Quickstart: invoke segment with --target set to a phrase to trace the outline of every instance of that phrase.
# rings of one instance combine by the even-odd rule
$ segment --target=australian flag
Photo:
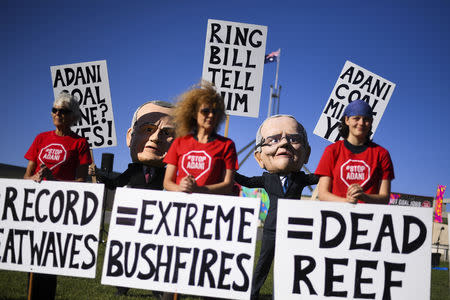
[[[264,63],[268,63],[275,62],[277,61],[280,55],[280,49],[278,49],[278,50],[266,55],[265,58]]]

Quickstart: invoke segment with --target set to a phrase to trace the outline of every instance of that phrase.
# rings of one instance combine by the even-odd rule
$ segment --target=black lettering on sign
[[[322,248],[334,248],[341,244],[344,239],[346,230],[346,224],[344,219],[340,213],[333,211],[327,211],[323,210],[325,211],[321,211],[322,220],[320,240],[319,247]],[[328,221],[331,218],[335,220],[340,224],[340,228],[336,236],[326,241],[326,236]]]
[[[157,247],[153,244],[147,244],[142,247],[141,255],[143,259],[147,262],[149,268],[149,272],[146,274],[145,274],[141,272],[138,273],[137,278],[143,280],[147,280],[154,276],[156,270],[155,266],[148,256],[147,255],[147,251],[150,250],[155,250],[156,248]]]
[[[211,268],[217,260],[218,256],[217,253],[214,249],[208,248],[203,250],[203,254],[201,264],[199,278],[198,282],[198,286],[204,287],[205,275],[208,275],[209,287],[214,288],[216,287],[215,283],[214,276],[211,270]]]
[[[6,220],[8,218],[7,216],[7,212],[8,208],[11,211],[12,217],[14,221],[19,221],[15,207],[14,202],[14,201],[17,197],[17,190],[13,187],[8,187],[6,188],[4,206],[3,210],[2,219],[2,220]]]
[[[238,237],[237,241],[239,242],[246,243],[251,243],[252,239],[252,237],[244,237],[245,226],[246,227],[251,226],[251,222],[246,220],[246,214],[249,214],[254,215],[254,209],[250,208],[241,207],[240,210],[240,219]]]
[[[125,276],[128,278],[132,277],[135,272],[137,268],[138,261],[140,249],[140,243],[136,242],[134,244],[134,255],[132,255],[130,250],[131,246],[131,242],[125,242],[124,260],[124,264]],[[129,259],[133,260],[132,261],[132,266],[130,271],[129,269]]]
[[[307,286],[309,291],[309,295],[318,295],[314,288],[312,283],[308,276],[316,267],[316,263],[313,257],[300,255],[294,255],[294,278],[292,292],[294,294],[301,294],[300,283],[302,280]],[[302,262],[306,262],[304,268],[302,268]]]
[[[71,251],[70,256],[69,264],[69,268],[73,269],[77,269],[79,268],[79,264],[78,263],[74,264],[73,262],[76,255],[77,256],[80,252],[81,251],[77,250],[77,241],[81,241],[83,236],[81,235],[73,235]]]
[[[364,284],[372,284],[373,282],[373,278],[364,278],[360,277],[362,276],[363,269],[367,268],[376,270],[377,268],[378,261],[377,261],[356,260],[355,273],[355,277],[354,294],[353,298],[358,299],[375,299],[376,294],[374,293],[367,294],[362,293],[361,285]]]
[[[10,262],[15,264],[16,262],[15,254],[14,241],[14,229],[10,229],[7,237],[5,246],[4,251],[2,255],[2,261],[3,263],[8,262],[8,252],[10,253],[11,257]]]
[[[226,26],[226,38],[224,42],[219,36],[219,34],[222,28],[219,23],[211,23],[211,32],[209,40],[210,43],[229,44],[230,46],[231,42],[234,46],[247,46],[249,44],[255,48],[259,48],[262,44],[261,38],[262,36],[262,31],[258,29],[254,29],[250,31],[250,28],[243,28],[235,26],[229,25]],[[230,37],[234,34],[234,40]]]
[[[159,209],[161,213],[161,218],[159,223],[155,231],[155,234],[158,234],[163,225],[164,225],[167,237],[168,236],[172,235],[171,234],[169,226],[166,218],[173,203],[171,203],[170,201],[165,210],[163,207],[163,206],[162,202],[159,202]]]
[[[56,233],[58,245],[60,261],[61,267],[64,268],[65,266],[67,256],[70,242],[71,241],[72,233],[67,233],[67,234],[64,246],[61,238],[61,233],[59,232],[57,233]]]
[[[172,283],[178,283],[178,277],[179,269],[186,269],[186,260],[181,261],[181,254],[190,254],[191,250],[191,248],[181,247],[176,247],[175,256],[175,262],[173,275],[172,279]]]
[[[62,190],[57,190],[51,197],[49,207],[49,213],[50,219],[52,223],[57,223],[61,217],[64,211],[64,194]]]
[[[175,226],[174,236],[179,236],[179,226],[181,219],[180,219],[181,217],[182,209],[186,207],[187,205],[187,203],[179,202],[173,202],[173,207],[176,208],[177,212],[176,213],[176,219],[175,223],[176,227]]]
[[[193,203],[189,203],[187,207],[185,219],[184,232],[184,237],[189,237],[188,232],[189,226],[192,230],[193,234],[192,236],[193,238],[197,238],[198,237],[197,232],[194,225],[192,221],[195,217],[198,211],[197,205]],[[191,213],[191,208],[194,211],[192,212]]]
[[[74,208],[79,199],[79,195],[77,191],[73,190],[68,190],[67,192],[66,207],[63,224],[68,226],[69,222],[69,212],[72,218],[72,224],[76,225],[78,222],[76,212]]]
[[[219,289],[230,290],[231,286],[231,284],[226,284],[224,283],[226,275],[229,275],[231,271],[231,268],[226,268],[226,260],[232,259],[234,256],[234,254],[221,251],[221,257],[220,266],[219,277],[217,287]]]
[[[31,231],[29,232],[30,240],[31,260],[31,265],[35,265],[40,266],[41,264],[42,255],[44,250],[45,241],[46,241],[47,232],[45,231],[42,232],[42,236],[39,245],[36,241],[36,245],[34,242],[34,233],[35,232]],[[36,265],[35,262],[35,257],[36,259]]]
[[[221,239],[220,232],[221,224],[220,220],[222,219],[225,223],[229,222],[228,229],[228,234],[226,240],[228,241],[232,241],[233,228],[234,218],[235,207],[234,207],[229,211],[227,215],[225,215],[220,205],[217,206],[216,222],[215,237],[216,241]]]
[[[205,233],[207,224],[212,223],[213,218],[208,218],[208,211],[213,211],[215,207],[210,205],[204,205],[203,210],[200,229],[199,238],[204,239],[212,239],[212,235],[211,233],[207,234]]]
[[[147,207],[152,206],[156,206],[156,200],[143,200],[142,203],[141,213],[139,230],[137,231],[140,233],[152,234],[153,230],[151,229],[146,229],[146,221],[149,220],[153,220],[154,215],[152,214],[147,214]]]
[[[334,275],[334,265],[341,265],[348,266],[348,259],[339,259],[329,258],[325,257],[325,268],[324,291],[324,296],[329,297],[347,297],[347,291],[335,291],[333,288],[333,282],[344,282],[344,275]]]
[[[332,124],[332,120],[331,117],[327,116],[327,130],[324,136],[325,139],[328,139],[335,129],[339,129],[338,128],[340,124],[340,121],[336,120],[334,124]],[[340,137],[340,134],[338,134],[335,140],[336,141],[338,141]]]
[[[80,84],[84,84],[97,83],[102,81],[100,74],[100,65],[90,65],[92,66],[78,67],[77,66],[76,71],[71,68],[57,69],[55,73],[55,79],[53,85],[54,89],[60,85],[63,86],[67,86],[72,84],[76,85]]]
[[[80,221],[80,225],[82,226],[87,224],[93,219],[96,214],[98,207],[99,202],[95,194],[89,191],[84,191],[84,197],[81,220]],[[88,208],[91,207],[91,211],[89,213]]]
[[[52,254],[53,260],[52,258],[53,263],[53,267],[58,267],[58,263],[56,259],[56,249],[55,243],[54,232],[49,232],[46,246],[42,263],[42,266],[46,266],[47,264],[47,260],[50,253]]]
[[[37,221],[41,223],[46,221],[48,217],[48,215],[45,215],[45,214],[41,216],[40,213],[40,205],[41,197],[50,195],[50,191],[46,189],[42,189],[44,190],[39,191],[35,202],[35,216]]]
[[[404,224],[403,240],[402,249],[402,254],[407,254],[411,253],[415,251],[421,247],[425,241],[427,234],[427,230],[425,224],[419,219],[413,216],[403,216]],[[413,224],[417,226],[419,230],[419,234],[416,239],[410,242],[409,240],[411,231],[410,229]]]
[[[121,257],[123,249],[123,246],[121,242],[116,240],[111,240],[110,243],[109,248],[108,259],[107,272],[107,276],[112,277],[117,277],[122,276],[123,272],[123,267],[119,259]]]
[[[238,291],[247,291],[249,288],[249,282],[250,284],[249,276],[246,272],[245,267],[244,269],[243,262],[244,260],[249,261],[251,257],[250,255],[243,253],[242,253],[237,256],[236,261],[238,269],[241,271],[243,278],[243,284],[240,286],[235,283],[237,282],[233,282],[233,290]]]
[[[98,141],[94,141],[94,145],[96,146],[100,146],[104,144],[105,140],[102,134],[103,128],[101,126],[97,126],[93,128],[93,130],[94,136],[98,138],[100,140]],[[112,144],[112,142],[110,141],[107,142],[110,144]]]
[[[170,280],[170,268],[172,264],[173,250],[173,246],[167,246],[167,261],[163,262],[162,254],[164,246],[162,245],[158,245],[157,258],[157,264],[155,278],[154,280],[157,282],[159,281],[159,273],[160,267],[165,267],[164,280],[165,283],[168,283]]]
[[[191,268],[189,276],[189,280],[188,285],[193,286],[195,285],[196,271],[197,263],[199,255],[200,250],[197,248],[193,248],[193,257],[191,263]]]
[[[90,234],[85,237],[84,242],[85,247],[88,251],[91,257],[91,261],[88,263],[87,263],[83,261],[81,268],[86,270],[91,268],[95,266],[96,257],[95,254],[95,250],[90,246],[89,242],[90,240],[95,243],[97,242],[98,241],[95,235],[91,234]],[[95,246],[97,244],[94,244],[94,245]]]
[[[392,281],[392,272],[405,272],[405,263],[396,263],[384,262],[385,270],[385,281],[382,300],[392,300],[390,291],[392,286],[393,287],[402,287],[402,281]]]
[[[345,106],[341,102],[337,101],[336,101],[332,98],[330,98],[328,102],[324,111],[324,114],[329,114],[330,108],[332,111],[331,117],[338,120],[340,119]]]
[[[33,204],[29,202],[29,194],[33,194],[35,193],[35,189],[31,189],[25,188],[24,191],[24,201],[23,205],[22,216],[21,221],[34,221],[34,217],[31,215],[32,216],[27,216],[27,208],[32,208]]]
[[[399,251],[395,237],[393,224],[392,217],[391,215],[384,215],[382,221],[377,239],[373,249],[374,252],[380,252],[381,250],[381,243],[383,238],[385,237],[389,237],[391,241],[392,253],[399,253]]]
[[[373,218],[373,214],[367,214],[351,213],[352,227],[351,239],[350,246],[349,250],[359,249],[370,250],[371,245],[370,243],[366,243],[358,244],[357,242],[358,236],[367,236],[368,231],[366,230],[358,230],[359,226],[359,221],[360,219],[365,220],[370,220],[370,222]]]

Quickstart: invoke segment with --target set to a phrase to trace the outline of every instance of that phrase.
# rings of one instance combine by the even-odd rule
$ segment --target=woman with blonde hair
[[[203,81],[200,86],[196,86],[181,95],[180,99],[175,108],[174,121],[176,128],[176,138],[172,144],[164,160],[167,165],[164,181],[164,188],[169,191],[178,191],[192,193],[231,194],[233,184],[234,171],[238,169],[236,150],[233,141],[217,134],[217,130],[225,118],[225,111],[223,99],[211,84]]]

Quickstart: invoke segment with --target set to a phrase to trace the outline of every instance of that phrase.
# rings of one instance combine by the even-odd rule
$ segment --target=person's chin
[[[138,157],[139,161],[140,162],[147,165],[156,166],[163,165],[163,157],[155,155],[148,156],[148,155],[146,156],[140,156]]]

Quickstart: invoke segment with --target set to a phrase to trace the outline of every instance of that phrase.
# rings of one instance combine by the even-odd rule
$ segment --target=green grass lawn
[[[105,249],[105,245],[101,244],[99,248],[99,260],[97,266],[97,273],[95,279],[91,279],[62,276],[58,276],[58,284],[56,294],[56,299],[67,300],[82,300],[86,299],[93,300],[102,299],[133,300],[154,299],[151,292],[145,290],[131,289],[127,296],[115,296],[116,291],[115,287],[100,284],[101,276],[101,269],[103,265],[103,258]],[[18,300],[27,299],[27,273],[11,271],[0,270],[0,300]],[[444,300],[449,299],[448,271],[438,270],[432,270],[431,281],[431,300]],[[271,300],[273,278],[272,270],[261,291],[261,299],[266,300]],[[196,300],[202,299],[199,297],[183,295],[177,299]],[[448,263],[441,263],[440,267],[448,267]],[[257,253],[259,253],[260,242],[257,242]]]

